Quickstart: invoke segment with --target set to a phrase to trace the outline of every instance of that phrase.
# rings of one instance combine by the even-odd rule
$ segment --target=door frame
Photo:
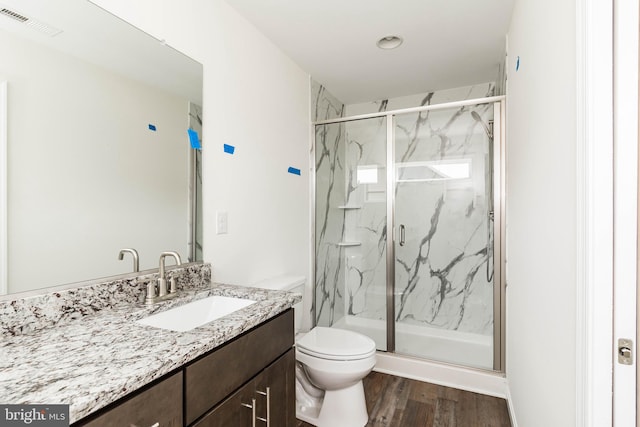
[[[494,358],[494,371],[506,373],[506,254],[506,226],[507,222],[506,213],[506,158],[507,154],[506,143],[506,101],[503,100],[494,104],[494,132],[493,136],[494,152],[494,193],[494,220],[494,254],[493,258],[494,264]]]
[[[576,240],[577,261],[576,274],[576,425],[591,427],[613,425],[613,408],[619,392],[613,393],[614,343],[614,148],[614,67],[620,71],[620,64],[614,60],[614,3],[619,0],[587,0],[576,2],[576,85],[577,197]],[[618,151],[616,155],[620,158],[622,154]],[[617,232],[621,231],[618,223]],[[635,411],[630,415],[635,418]]]
[[[640,9],[637,1],[613,0],[613,98],[614,196],[613,319],[613,339],[610,347],[613,366],[613,427],[636,425],[637,419],[636,409],[637,325],[637,267],[638,237],[638,79]],[[625,365],[618,362],[618,339],[633,339],[631,347],[633,360],[632,365]]]

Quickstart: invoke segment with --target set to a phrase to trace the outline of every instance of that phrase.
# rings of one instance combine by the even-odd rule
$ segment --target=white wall
[[[575,426],[576,296],[576,53],[575,2],[566,0],[517,0],[509,32],[507,98],[507,350],[506,358],[507,373],[515,416],[520,426]],[[520,68],[516,71],[516,58],[520,56]]]
[[[1,31],[0,48],[3,58],[0,79],[8,82],[8,291],[12,293],[133,271],[131,259],[117,261],[120,248],[133,247],[139,251],[142,270],[156,267],[160,250],[174,250],[187,257],[188,181],[188,140],[186,134],[188,115],[188,99],[164,92],[58,51]],[[147,128],[150,122],[157,127],[154,133]]]
[[[222,0],[156,1],[101,1],[96,1],[143,29],[147,28],[160,38],[204,64],[203,160],[204,260],[212,263],[214,281],[247,284],[285,273],[307,275],[309,259],[309,113],[309,76]],[[216,235],[216,214],[219,210],[228,212],[228,234]],[[235,146],[235,154],[230,155],[223,152],[224,143]],[[301,176],[286,173],[289,166],[301,169]]]

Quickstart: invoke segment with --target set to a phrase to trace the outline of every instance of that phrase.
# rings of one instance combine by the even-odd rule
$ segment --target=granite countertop
[[[0,402],[15,404],[70,404],[70,421],[74,422],[155,380],[287,309],[301,300],[301,295],[287,292],[220,284],[212,284],[199,289],[184,291],[176,298],[149,308],[140,304],[124,303],[68,323],[50,327],[28,334],[5,337],[0,342]],[[138,324],[134,320],[212,295],[231,296],[256,300],[255,304],[207,324],[186,332],[175,332]]]

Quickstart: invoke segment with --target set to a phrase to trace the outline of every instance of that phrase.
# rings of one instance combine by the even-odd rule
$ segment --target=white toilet
[[[296,417],[317,427],[363,427],[368,423],[368,417],[362,380],[373,368],[376,362],[376,353],[375,342],[367,336],[354,332],[336,328],[316,327],[305,333],[300,333],[303,313],[307,315],[308,311],[302,303],[295,305],[296,351],[297,366],[296,371]],[[254,287],[292,291],[304,294],[305,277],[297,276],[284,276],[257,283]]]

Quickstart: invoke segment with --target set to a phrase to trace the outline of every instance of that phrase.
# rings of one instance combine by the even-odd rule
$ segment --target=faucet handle
[[[167,293],[167,280],[163,277],[161,277],[157,279],[158,289],[158,297],[163,297],[168,294]]]
[[[169,293],[175,293],[177,290],[177,281],[175,277],[173,275],[170,279],[170,284]]]
[[[145,301],[147,305],[151,305],[155,302],[156,294],[156,284],[152,281],[147,284],[147,293]]]

